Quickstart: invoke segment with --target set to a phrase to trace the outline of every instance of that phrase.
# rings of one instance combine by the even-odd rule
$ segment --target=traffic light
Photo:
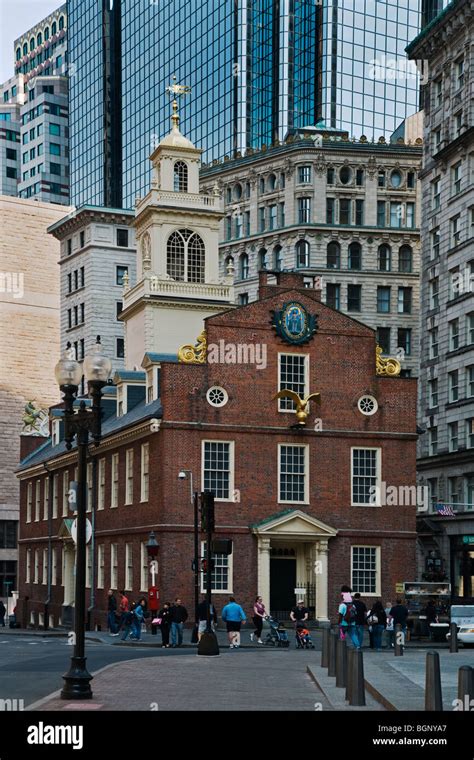
[[[203,574],[207,574],[207,559],[202,559],[201,562],[201,570]],[[210,563],[211,571],[213,571],[215,567],[215,560],[211,558],[211,565]]]
[[[206,532],[213,532],[215,528],[215,519],[214,496],[213,492],[209,491],[201,492],[200,496],[201,508],[200,507],[201,514],[201,531]]]

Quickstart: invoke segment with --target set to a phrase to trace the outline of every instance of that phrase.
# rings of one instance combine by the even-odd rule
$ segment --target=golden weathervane
[[[180,118],[178,112],[178,102],[177,98],[185,95],[191,93],[191,88],[187,85],[181,85],[176,82],[176,77],[174,74],[172,77],[173,83],[166,88],[166,92],[173,98],[172,102],[173,112],[171,119],[175,127],[178,127]]]
[[[309,411],[309,401],[313,399],[318,403],[320,403],[320,393],[313,393],[302,399],[299,396],[295,391],[288,389],[281,389],[273,398],[273,400],[280,398],[289,398],[293,400],[295,404],[295,413],[298,421],[298,425],[305,426]]]

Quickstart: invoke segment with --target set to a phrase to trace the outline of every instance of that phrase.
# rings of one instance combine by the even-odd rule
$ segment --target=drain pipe
[[[47,473],[48,481],[48,499],[47,503],[48,517],[48,559],[47,582],[47,597],[44,603],[44,630],[48,630],[49,626],[49,606],[51,601],[52,579],[52,497],[54,476],[51,470],[46,463],[42,464]]]

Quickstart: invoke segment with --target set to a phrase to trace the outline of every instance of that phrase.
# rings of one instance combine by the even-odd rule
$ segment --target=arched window
[[[240,255],[239,264],[239,269],[240,279],[244,280],[249,278],[249,259],[248,254],[244,253]]]
[[[53,36],[56,35],[57,31],[57,26],[56,22],[53,22],[52,25],[51,29],[51,33]]]
[[[273,253],[274,269],[279,272],[282,268],[283,259],[282,252],[282,248],[279,244],[274,247]]]
[[[49,39],[50,33],[49,27],[46,27],[44,30],[44,37],[45,41]]]
[[[348,269],[356,270],[360,270],[362,267],[362,249],[360,243],[354,242],[349,245],[348,254]]]
[[[274,191],[276,186],[276,177],[274,174],[270,174],[267,180],[267,188],[269,192]]]
[[[407,245],[402,245],[399,250],[399,272],[412,272],[412,259],[413,261],[412,248]]]
[[[258,261],[259,269],[267,269],[268,267],[267,251],[265,248],[261,248],[258,254]]]
[[[27,43],[24,43],[23,48],[23,54],[24,56],[28,54],[28,47]]]
[[[184,162],[179,160],[175,162],[174,167],[174,192],[188,192],[188,165]]]
[[[327,247],[327,268],[332,269],[340,269],[340,244],[336,241],[331,241]]]
[[[174,280],[198,283],[204,282],[205,276],[205,247],[203,241],[199,235],[191,230],[187,229],[182,229],[172,233],[168,239],[167,246],[167,274]]]
[[[225,262],[225,275],[233,275],[234,273],[234,261],[233,257],[230,255],[226,257]]]
[[[240,200],[242,196],[242,187],[240,183],[236,183],[233,188],[233,196],[234,200]]]
[[[37,36],[37,46],[40,46],[42,43],[42,36],[41,31]]]
[[[21,49],[19,46],[16,50],[16,59],[17,61],[21,59]]]
[[[305,268],[309,267],[309,261],[310,247],[308,241],[304,240],[299,240],[296,244],[295,248],[296,256],[296,268]]]
[[[379,271],[391,271],[391,250],[390,246],[384,244],[379,246],[378,253],[378,267]]]
[[[32,52],[35,48],[35,38],[33,37],[31,38],[30,39],[30,52]]]
[[[64,28],[64,16],[61,16],[59,20],[59,30],[63,30]]]
[[[265,179],[262,177],[259,182],[259,187],[260,193],[264,193],[265,191]]]

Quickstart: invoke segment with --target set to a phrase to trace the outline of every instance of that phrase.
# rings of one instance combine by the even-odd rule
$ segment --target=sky
[[[14,53],[13,46],[14,40],[57,8],[65,3],[60,0],[0,0],[0,82],[2,83],[14,75]]]

